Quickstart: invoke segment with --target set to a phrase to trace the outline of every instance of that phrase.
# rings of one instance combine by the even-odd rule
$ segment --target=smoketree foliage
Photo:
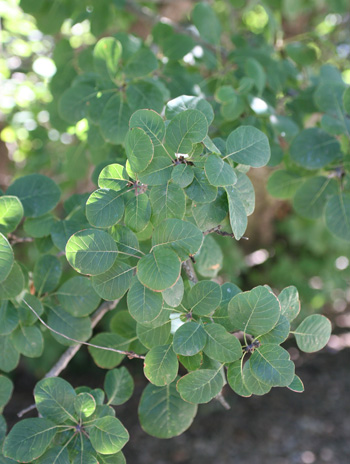
[[[309,353],[325,347],[332,327],[328,319],[317,313],[295,322],[301,308],[297,289],[292,285],[277,293],[265,284],[246,291],[227,281],[220,285],[216,278],[221,267],[222,254],[214,234],[228,235],[227,240],[242,240],[255,205],[255,193],[247,172],[266,166],[273,168],[266,187],[276,198],[291,199],[296,213],[311,220],[323,216],[328,230],[341,239],[350,241],[349,131],[350,93],[339,69],[332,64],[316,65],[321,52],[318,40],[282,41],[278,20],[282,2],[266,1],[263,6],[248,8],[240,27],[229,31],[227,16],[241,2],[197,2],[183,27],[157,20],[153,2],[150,10],[142,10],[137,2],[104,0],[78,1],[20,0],[22,10],[36,19],[37,30],[47,38],[56,72],[49,84],[50,96],[39,95],[30,110],[43,121],[17,140],[18,171],[0,197],[0,408],[9,401],[13,388],[11,376],[21,357],[39,358],[52,337],[66,348],[87,341],[92,361],[106,370],[103,390],[72,386],[58,376],[44,377],[35,387],[34,398],[39,417],[20,420],[7,435],[4,416],[0,416],[1,463],[66,464],[125,463],[122,450],[130,434],[116,416],[119,406],[133,395],[134,380],[123,363],[125,356],[144,359],[143,373],[149,382],[142,394],[138,410],[141,427],[152,436],[169,439],[184,432],[193,422],[199,404],[207,403],[230,389],[240,396],[265,395],[274,387],[285,387],[300,393],[304,387],[287,350],[281,346],[292,334],[300,350]],[[136,15],[154,26],[145,41],[127,32]],[[113,308],[109,326],[93,334],[94,319],[106,302]],[[328,2],[330,8],[342,13],[342,2]],[[63,135],[63,144],[55,153],[53,140]],[[14,104],[7,112],[13,116],[19,111]],[[88,26],[82,35],[69,33]]]

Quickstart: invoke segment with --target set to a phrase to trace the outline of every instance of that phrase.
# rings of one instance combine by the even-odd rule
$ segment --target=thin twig
[[[221,391],[218,395],[215,396],[215,400],[216,400],[225,408],[223,409],[230,410],[231,408],[231,407],[225,399]]]
[[[64,370],[75,355],[83,345],[93,346],[94,347],[127,355],[130,358],[139,358],[144,359],[144,356],[138,355],[136,353],[113,349],[106,347],[102,347],[84,342],[78,342],[79,344],[68,348],[62,355],[54,366],[47,373],[43,378],[56,377]],[[91,325],[93,329],[108,311],[113,310],[120,300],[118,299],[113,301],[106,301],[100,305],[98,309],[94,313],[91,318]],[[27,305],[43,324],[46,327],[50,330],[63,337],[73,341],[76,341],[54,330],[47,325],[28,304],[25,300],[23,300]],[[33,404],[28,407],[20,411],[16,416],[21,417],[27,413],[35,409],[37,405]]]
[[[215,233],[222,236],[228,236],[234,238],[234,233],[231,233],[224,231],[221,230],[221,225],[218,225],[204,232],[203,231],[203,235],[207,235],[213,233]],[[240,239],[249,240],[249,238],[244,236]]]
[[[33,242],[34,240],[34,238],[30,237],[19,237],[13,234],[8,234],[8,239],[10,244],[13,245],[19,243],[24,243]]]

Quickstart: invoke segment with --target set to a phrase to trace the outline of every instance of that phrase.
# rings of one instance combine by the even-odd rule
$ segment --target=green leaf
[[[66,447],[55,446],[50,448],[39,458],[39,459],[35,461],[35,464],[70,464],[68,451]]]
[[[231,185],[230,187],[225,187],[226,192],[228,201],[230,223],[234,236],[236,240],[240,240],[242,237],[247,227],[247,215],[246,210],[237,189]]]
[[[171,174],[173,168],[173,164],[168,154],[156,154],[150,164],[143,172],[139,174],[139,181],[143,184],[150,186],[155,185],[162,185],[170,180]],[[155,151],[157,152],[162,148],[156,148]]]
[[[161,346],[157,346],[150,349],[145,358],[144,365],[144,373],[148,380],[153,384],[159,386],[167,385],[173,382],[177,376],[178,370],[178,362],[177,357],[173,350],[172,345],[163,345]]]
[[[330,337],[331,333],[331,324],[329,320],[324,316],[317,314],[306,317],[303,322],[298,326],[294,333],[296,340],[299,349],[305,352],[309,353],[321,350],[327,343]]]
[[[315,48],[306,44],[299,42],[292,42],[286,45],[286,50],[287,54],[298,64],[302,66],[308,65],[314,62],[317,58],[317,56]]]
[[[166,144],[174,153],[189,154],[194,144],[202,141],[208,133],[208,124],[205,116],[201,111],[189,109],[182,112],[173,117],[166,129]]]
[[[194,24],[198,30],[202,38],[212,44],[217,45],[220,43],[221,31],[221,25],[219,20],[210,5],[207,4],[207,3],[201,2],[196,4],[192,12],[192,19]]]
[[[253,185],[251,181],[247,175],[241,172],[237,171],[237,182],[234,186],[238,193],[245,209],[247,216],[251,215],[254,211],[255,207],[255,193]]]
[[[139,128],[133,128],[129,130],[126,136],[125,142],[125,146],[126,154],[133,172],[138,173],[143,172],[151,162],[153,158],[154,154],[154,147],[151,139],[143,129]]]
[[[168,247],[170,246],[178,255],[182,261],[188,260],[189,255],[195,255],[201,247],[203,239],[203,235],[199,229],[193,224],[177,219],[170,218],[165,220],[155,228],[152,237],[152,243],[153,249]]]
[[[206,316],[212,314],[219,305],[222,297],[220,285],[215,282],[207,280],[209,281],[201,281],[195,284],[190,290],[187,297],[188,299],[188,304],[191,309],[191,313],[201,316]]]
[[[75,233],[81,230],[81,223],[74,220],[64,220],[60,221],[56,221],[53,225],[51,229],[51,237],[54,244],[59,250],[64,251],[67,243],[70,237]]]
[[[139,232],[146,228],[150,220],[151,214],[151,207],[149,199],[147,193],[144,193],[133,196],[127,203],[125,209],[125,217],[124,219],[125,225],[135,232]]]
[[[124,212],[124,204],[123,193],[110,189],[98,189],[89,196],[86,205],[86,217],[91,225],[100,228],[106,228],[114,225],[122,219]]]
[[[207,337],[206,333],[201,325],[195,322],[191,321],[180,326],[176,331],[174,335],[173,344],[173,348],[176,353],[185,356],[192,356],[196,354],[201,351],[204,347],[207,341]]]
[[[316,219],[322,216],[327,200],[332,195],[337,194],[338,187],[337,182],[333,179],[321,176],[317,176],[308,179],[298,188],[295,194],[293,205],[297,213],[306,218],[312,219]]]
[[[104,107],[100,120],[101,134],[106,142],[113,144],[121,144],[123,143],[128,130],[128,125],[131,114],[131,111],[129,107],[117,93],[109,99],[107,104]]]
[[[62,274],[62,268],[61,264],[59,260],[56,256],[50,255],[43,255],[36,261],[33,274],[33,278],[34,286],[36,290],[39,295],[53,291],[58,285]]]
[[[343,102],[345,110],[349,115],[350,113],[350,89],[348,88],[347,88],[344,93],[343,96]]]
[[[194,178],[194,173],[192,167],[186,164],[178,164],[172,169],[171,178],[175,184],[179,185],[182,189],[190,185]]]
[[[122,46],[119,41],[112,37],[104,37],[98,41],[94,48],[93,55],[93,59],[95,71],[103,77],[109,76],[113,81],[117,74],[119,61],[121,57],[122,51]]]
[[[171,327],[171,321],[169,320],[163,324],[157,327],[149,326],[138,323],[136,328],[137,336],[142,344],[146,347],[150,349],[157,346],[166,344],[169,339]]]
[[[163,387],[160,387],[150,384],[146,387],[142,394],[138,410],[139,418],[143,430],[150,435],[159,438],[171,438],[179,435],[189,428],[197,412],[197,405],[191,404],[182,400],[176,389],[176,380],[174,382]]]
[[[172,34],[164,40],[162,44],[164,55],[170,59],[168,60],[178,60],[182,58],[193,49],[195,45],[194,41],[192,37],[181,34]]]
[[[61,97],[59,101],[58,107],[58,111],[61,118],[71,124],[75,124],[86,116],[90,103],[96,98],[97,92],[92,85],[84,84],[79,84],[69,88],[65,90]]]
[[[214,118],[214,112],[212,106],[206,100],[201,97],[190,96],[186,95],[182,95],[170,101],[166,104],[165,115],[168,120],[173,119],[177,115],[186,110],[191,109],[199,110],[203,113],[207,120],[208,125],[210,125]]]
[[[89,431],[90,442],[96,451],[102,454],[109,454],[116,453],[122,449],[129,439],[129,435],[127,431],[120,421],[116,418],[107,416],[107,417],[102,418],[95,421],[93,426]]]
[[[222,251],[220,247],[215,240],[211,235],[206,235],[204,238],[203,244],[199,252],[196,256],[196,261],[195,270],[204,277],[211,278],[215,278],[220,270],[221,270],[223,262],[223,255]]]
[[[83,274],[94,275],[100,274],[108,270],[113,264],[116,258],[118,250],[115,242],[110,235],[103,231],[92,229],[87,229],[75,233],[68,241],[66,248],[66,257],[71,266],[77,271]]]
[[[245,62],[244,68],[247,77],[251,78],[254,82],[255,86],[258,91],[259,96],[262,94],[266,84],[266,74],[261,64],[255,58],[249,57]]]
[[[229,134],[226,144],[227,157],[236,162],[242,164],[254,167],[254,168],[265,166],[268,162],[270,158],[270,148],[267,136],[259,130],[252,126],[241,126]]]
[[[129,179],[125,167],[119,164],[115,163],[116,164],[110,164],[104,167],[100,173],[98,179],[98,184],[100,188],[105,189],[111,189],[117,191],[119,191],[126,187],[129,181]]]
[[[7,404],[10,399],[12,395],[13,389],[13,384],[11,380],[7,377],[3,375],[0,375],[0,411]]]
[[[269,291],[266,287],[258,286],[250,291],[236,294],[230,301],[228,307],[228,313],[231,320],[237,330],[241,330],[255,336],[259,336],[268,332],[276,325],[280,316],[281,310],[279,302],[275,295]]]
[[[203,362],[203,356],[202,352],[200,352],[195,355],[191,356],[186,356],[178,355],[179,362],[189,371],[191,371],[196,370],[200,368]]]
[[[90,394],[86,392],[82,392],[77,396],[76,397],[74,401],[74,408],[80,420],[90,417],[95,411],[96,407],[96,402],[93,396]]]
[[[132,377],[126,367],[122,366],[122,367],[108,371],[105,377],[104,384],[104,390],[106,393],[108,400],[108,405],[120,405],[124,403],[129,400],[132,395],[134,388],[134,382]]]
[[[198,404],[207,403],[219,394],[224,385],[224,378],[221,369],[217,370],[211,369],[198,369],[200,370],[193,371],[182,377],[177,383],[177,389],[183,399],[188,402]]]
[[[227,215],[228,211],[227,198],[226,193],[224,189],[219,188],[217,196],[215,200],[209,203],[205,203],[195,202],[192,203],[192,213],[197,225],[201,229],[199,230],[205,231],[215,227],[221,223]]]
[[[146,108],[159,112],[163,111],[162,110],[164,105],[164,96],[160,87],[159,86],[159,81],[144,80],[135,82],[127,86],[126,93],[128,103],[132,111],[139,109]]]
[[[43,352],[44,347],[44,343],[42,334],[40,330],[37,326],[20,326],[13,332],[11,336],[13,344],[17,351],[22,354],[28,357],[33,358],[41,356]]]
[[[100,302],[100,298],[92,287],[90,280],[88,278],[80,276],[75,276],[66,281],[57,291],[56,294],[59,302],[63,309],[73,316],[78,317],[83,317],[89,315],[96,309]]]
[[[158,67],[158,62],[156,57],[152,51],[146,48],[143,48],[132,55],[130,59],[126,63],[126,65],[123,70],[125,74],[128,78],[136,78],[145,76],[155,71]]]
[[[136,333],[136,321],[133,319],[128,310],[118,310],[112,318],[110,322],[110,327],[111,331],[116,333],[127,339],[131,339],[135,337]]]
[[[342,193],[340,194],[331,196],[328,201],[326,205],[325,212],[325,219],[326,225],[330,232],[337,237],[350,242],[350,193]]]
[[[150,324],[157,320],[162,312],[163,304],[163,298],[161,293],[157,293],[144,286],[137,280],[135,280],[127,295],[127,303],[130,314],[135,320],[141,324]]]
[[[29,419],[25,419],[15,424],[14,426],[5,440],[3,447],[4,456],[8,457],[20,462],[29,463],[43,454],[52,441],[57,431],[56,425],[52,422],[46,419],[38,418],[31,418]]]
[[[300,393],[304,392],[304,387],[303,383],[300,378],[296,375],[295,374],[293,380],[287,387],[287,388],[295,392]]]
[[[139,128],[143,130],[151,139],[154,147],[163,147],[163,140],[165,133],[165,126],[163,118],[159,114],[152,110],[142,109],[133,113],[130,119],[130,128]]]
[[[24,231],[30,236],[35,238],[39,238],[49,236],[51,231],[52,227],[56,221],[54,217],[50,212],[45,215],[33,218],[28,218],[24,223]]]
[[[232,332],[235,330],[235,326],[232,323],[228,315],[228,305],[231,299],[236,295],[242,291],[234,284],[229,282],[221,285],[222,298],[221,302],[219,306],[216,310],[214,314],[211,316],[214,322],[221,324],[227,331]]]
[[[280,344],[284,342],[288,337],[290,330],[290,324],[287,318],[282,313],[277,323],[273,329],[269,332],[259,337],[259,341],[264,344]]]
[[[196,202],[205,203],[209,203],[214,201],[217,196],[218,188],[210,184],[205,174],[204,170],[197,168],[192,169],[194,176],[194,178],[192,182],[185,190],[186,195],[192,200]]]
[[[115,300],[122,297],[129,288],[133,277],[133,273],[135,268],[123,262],[117,260],[110,269],[103,273],[92,277],[91,281],[93,288],[100,297],[109,301]]]
[[[278,297],[281,307],[281,314],[285,316],[288,320],[290,322],[296,318],[300,311],[300,303],[298,291],[295,286],[289,286],[282,290]]]
[[[14,262],[10,272],[5,280],[0,283],[0,299],[6,300],[11,299],[16,297],[20,294],[23,289],[25,284],[24,277],[22,270],[20,266],[17,262]]]
[[[242,356],[242,348],[238,339],[233,335],[227,332],[225,328],[219,324],[215,323],[205,325],[205,331],[207,334],[207,341],[203,352],[209,357],[222,363],[230,363],[235,361]]]
[[[182,277],[180,276],[177,282],[170,288],[162,292],[163,297],[165,302],[170,306],[175,308],[175,307],[179,306],[183,298],[184,292],[184,285]]]
[[[237,177],[235,172],[231,166],[223,161],[219,156],[214,155],[210,155],[207,159],[205,165],[205,173],[211,185],[218,186],[227,186],[234,185],[237,181]]]
[[[78,422],[77,421],[74,416],[75,411],[74,402],[77,396],[72,386],[66,381],[58,377],[53,377],[49,378],[45,378],[37,383],[34,390],[34,394],[36,406],[40,414],[45,418],[51,420],[57,424],[61,424],[67,422],[70,424]]]
[[[31,174],[17,179],[15,181],[7,190],[7,195],[12,195],[17,196],[23,205],[24,213],[25,217],[36,217],[41,216],[55,208],[60,198],[60,190],[54,181],[48,177],[40,174]]]
[[[1,264],[0,271],[0,282],[3,282],[9,275],[13,266],[14,262],[14,254],[12,248],[10,244],[4,235],[0,232],[0,260]]]
[[[227,380],[230,386],[235,393],[243,397],[249,397],[253,394],[247,387],[243,379],[241,362],[242,361],[238,360],[229,365],[227,372]]]
[[[0,233],[6,234],[14,231],[18,226],[22,218],[23,218],[24,212],[22,204],[16,196],[5,195],[0,197]]]
[[[125,355],[111,351],[109,351],[99,348],[89,346],[89,351],[96,364],[100,367],[106,369],[111,369],[119,365],[122,361]],[[117,334],[113,333],[102,332],[97,335],[91,339],[90,343],[99,346],[125,351],[129,349],[130,342],[124,338]]]
[[[50,306],[50,309],[48,313],[48,325],[57,332],[77,341],[85,341],[89,339],[91,335],[91,325],[90,318],[86,317],[74,317],[58,306],[56,307]],[[51,334],[61,345],[70,346],[76,343],[56,333],[51,332]]]
[[[254,351],[249,361],[252,374],[261,382],[270,386],[281,386],[279,387],[287,386],[291,383],[294,377],[294,364],[290,359],[289,354],[286,350],[279,346],[274,344],[263,344]]]
[[[273,172],[269,178],[267,184],[267,189],[270,195],[277,198],[283,199],[287,199],[293,197],[296,191],[300,185],[302,181],[302,177],[297,173],[289,171],[283,170],[278,170]]]
[[[116,225],[109,230],[110,234],[113,238],[117,244],[119,253],[118,258],[119,260],[127,258],[127,259],[131,256],[137,256],[141,254],[139,250],[139,245],[138,240],[135,234],[127,227],[120,225]]]
[[[270,391],[272,387],[264,383],[255,377],[252,372],[250,364],[250,359],[244,364],[242,376],[243,382],[246,389],[252,394],[258,395],[260,396],[264,395]]]
[[[12,341],[11,336],[0,336],[0,348],[2,355],[0,358],[0,370],[5,372],[9,372],[17,367],[19,361],[20,355],[18,351],[16,350]]]
[[[177,254],[169,247],[154,247],[152,253],[146,255],[140,259],[137,265],[137,274],[138,278],[143,285],[151,289],[151,290],[160,292],[173,286],[179,278],[181,270],[181,261]]]
[[[156,186],[152,187],[149,197],[152,209],[152,217],[151,219],[154,226],[156,226],[164,220],[170,218],[174,218],[183,219],[186,207],[186,199],[182,188],[176,184],[168,182],[164,185]]]
[[[0,302],[0,335],[7,335],[11,333],[17,326],[19,322],[19,316],[18,312],[11,302],[6,300]]]
[[[338,141],[319,128],[310,128],[302,130],[294,139],[290,147],[290,155],[292,160],[297,164],[305,168],[310,170],[322,168],[337,159],[341,159],[340,145]]]

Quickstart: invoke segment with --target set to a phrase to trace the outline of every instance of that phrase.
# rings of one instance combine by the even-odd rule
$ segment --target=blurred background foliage
[[[266,191],[266,181],[272,169],[280,163],[291,139],[300,126],[319,116],[309,97],[309,89],[316,85],[321,65],[328,64],[338,68],[345,83],[350,85],[350,8],[348,0],[215,0],[210,3],[222,23],[224,47],[236,63],[247,50],[260,50],[263,59],[287,63],[285,70],[290,94],[286,94],[284,86],[278,80],[279,68],[271,68],[270,87],[261,92],[257,81],[255,95],[276,108],[280,115],[290,114],[294,117],[282,116],[275,125],[264,126],[271,136],[273,156],[269,168],[259,169],[250,176],[256,190],[257,204],[246,234],[249,240],[237,242],[225,237],[208,238],[208,249],[215,251],[216,270],[205,275],[224,281],[231,280],[244,290],[260,284],[268,284],[278,291],[289,285],[295,285],[299,290],[302,302],[302,315],[321,311],[331,317],[339,331],[350,328],[350,317],[347,312],[350,296],[349,244],[329,234],[321,220],[307,220],[296,215],[288,201],[275,200]],[[92,69],[91,50],[99,38],[112,35],[125,42],[127,33],[135,34],[128,41],[137,48],[140,35],[155,52],[165,51],[164,37],[167,33],[165,22],[149,21],[152,15],[170,19],[176,25],[186,28],[195,0],[154,0],[146,2],[122,0],[0,0],[1,36],[0,74],[1,78],[0,121],[0,184],[5,191],[14,176],[37,172],[45,173],[59,183],[65,200],[73,194],[92,191],[92,181],[104,165],[123,156],[118,146],[110,144],[94,133],[86,118],[72,125],[60,117],[59,98],[78,75]],[[173,66],[187,94],[196,85],[209,93],[237,81],[235,66],[224,62],[219,54],[208,49],[198,48],[189,40],[189,51],[178,58],[175,65],[163,60],[163,72],[166,77],[167,66]],[[215,122],[223,136],[235,124],[225,116],[226,94],[217,94],[211,102],[216,112]],[[55,345],[51,340],[45,355],[46,360],[39,369],[45,370],[57,355]],[[263,124],[255,120],[258,112],[252,103],[243,115],[248,124]],[[200,256],[198,266],[210,268],[210,254]],[[24,259],[30,260],[39,250],[28,247]],[[175,86],[169,85],[172,99],[178,95]]]

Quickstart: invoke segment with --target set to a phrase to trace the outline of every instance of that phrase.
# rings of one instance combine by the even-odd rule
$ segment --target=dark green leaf
[[[138,410],[139,417],[142,428],[149,434],[158,438],[171,438],[179,435],[189,428],[197,412],[197,406],[182,400],[176,389],[176,381],[167,386],[160,387],[150,384],[146,387],[142,394]]]
[[[39,412],[44,418],[49,419],[58,424],[66,422],[73,424],[77,422],[74,416],[75,409],[74,408],[74,402],[77,396],[72,386],[66,381],[58,377],[53,377],[51,378],[46,378],[38,382],[34,390],[34,394],[36,406]]]
[[[25,419],[17,423],[12,429],[4,442],[3,451],[5,456],[24,463],[29,463],[43,454],[52,441],[57,431],[56,425],[47,419],[35,418]]]
[[[23,289],[25,284],[24,277],[22,270],[18,263],[14,262],[10,272],[5,280],[0,283],[0,300],[2,299],[6,300],[11,299],[16,297],[20,294]]]
[[[205,316],[212,314],[219,305],[222,297],[220,285],[215,282],[207,280],[209,281],[201,281],[195,284],[190,290],[187,297],[188,304],[191,309],[191,312],[196,315]]]
[[[185,190],[186,195],[192,200],[196,202],[203,203],[209,203],[214,201],[217,195],[218,189],[214,186],[210,184],[205,174],[204,170],[197,168],[192,169],[194,176],[194,178],[192,182]]]
[[[50,211],[56,206],[60,198],[60,190],[54,181],[48,177],[40,174],[31,174],[17,179],[8,189],[6,193],[9,195],[17,196],[23,205],[25,217],[36,217],[41,216]]]
[[[326,205],[325,212],[325,217],[326,225],[332,234],[333,234],[337,237],[350,242],[350,193],[341,193],[338,195],[334,195],[330,197]]]
[[[174,335],[173,346],[175,353],[185,356],[192,356],[196,354],[201,351],[204,347],[206,343],[207,337],[206,333],[201,325],[195,322],[191,321],[184,324],[179,327],[176,331]]]
[[[162,294],[153,291],[143,285],[137,280],[135,280],[127,295],[127,301],[129,312],[135,320],[141,324],[149,324],[158,319],[162,311],[163,305],[163,301]]]
[[[201,111],[189,109],[182,112],[172,118],[166,130],[166,144],[176,154],[188,154],[192,149],[193,144],[201,142],[207,134],[208,130],[208,124],[205,116]]]
[[[100,188],[107,189],[111,189],[117,191],[121,190],[128,185],[129,179],[124,166],[114,163],[116,164],[110,164],[104,167],[100,173],[98,179],[98,184]]]
[[[221,25],[219,20],[210,5],[203,2],[201,2],[196,4],[192,13],[192,19],[194,24],[198,30],[202,38],[212,44],[217,45],[220,43],[221,29]]]
[[[184,215],[185,215],[186,203],[185,195],[182,188],[176,184],[172,183],[166,183],[168,184],[152,187],[149,197],[152,209],[152,222],[155,227],[164,220],[170,218],[174,218],[183,219]]]
[[[56,307],[51,306],[48,315],[48,325],[53,329],[61,334],[65,335],[65,336],[78,341],[86,341],[91,335],[91,323],[89,317],[82,317],[76,318],[71,315],[58,306]],[[74,345],[75,342],[53,332],[51,332],[52,336],[61,344],[67,346]]]
[[[177,357],[173,350],[172,345],[163,345],[161,346],[157,346],[150,349],[145,358],[144,365],[144,374],[152,384],[159,386],[167,385],[174,381],[178,372],[178,362]]]
[[[68,280],[58,289],[56,293],[59,302],[64,310],[76,317],[82,317],[91,314],[97,307],[100,301],[100,298],[92,287],[90,280],[88,278],[80,276],[75,276]]]
[[[277,170],[270,176],[268,180],[267,187],[269,194],[276,198],[285,199],[293,197],[296,191],[300,185],[302,181],[302,177],[298,174],[294,172],[282,170]]]
[[[14,254],[12,248],[10,244],[4,235],[0,232],[0,260],[1,264],[0,271],[0,282],[3,282],[9,275],[13,266],[14,262]]]
[[[221,325],[216,323],[212,323],[205,326],[205,330],[207,334],[207,341],[204,349],[204,353],[211,358],[223,363],[230,363],[235,361],[241,357],[242,353],[242,348],[238,339],[233,335],[227,332],[225,328]]]
[[[322,216],[327,200],[331,196],[337,193],[338,187],[337,182],[333,179],[321,176],[318,176],[307,179],[297,190],[294,198],[293,205],[297,213],[306,218],[312,219],[316,219]]]
[[[169,247],[161,247],[154,247],[152,253],[146,255],[139,260],[137,267],[137,276],[141,283],[152,290],[160,292],[173,286],[179,278],[181,270],[181,261],[177,254]]]
[[[289,286],[282,290],[278,297],[281,307],[281,314],[285,316],[288,320],[290,322],[296,318],[300,311],[300,303],[298,291],[295,286]]]
[[[124,219],[125,225],[135,232],[139,232],[145,229],[150,221],[151,213],[151,207],[149,199],[147,193],[143,193],[134,196],[130,199],[126,205],[125,210],[125,217]]]
[[[122,361],[125,355],[95,347],[90,346],[89,351],[96,364],[100,367],[106,369],[111,369],[119,365]],[[102,332],[97,335],[91,339],[90,343],[99,346],[125,351],[129,349],[130,342],[117,334],[113,333],[104,333]]]
[[[106,300],[112,301],[122,297],[129,288],[133,277],[133,273],[135,268],[123,262],[117,260],[110,269],[103,273],[96,276],[93,276],[91,280],[93,288],[100,297]]]
[[[106,228],[114,225],[122,219],[124,212],[124,204],[123,193],[110,189],[98,189],[89,196],[86,205],[86,217],[91,225],[100,228]]]
[[[290,360],[289,353],[280,346],[273,344],[264,344],[255,350],[250,359],[250,368],[252,373],[257,380],[271,386],[281,386],[279,387],[287,386],[291,383],[294,377],[294,363]]]
[[[177,389],[183,399],[188,402],[198,404],[207,403],[220,393],[221,390],[224,385],[224,378],[221,369],[217,370],[211,369],[199,369],[191,372],[180,379],[177,384]]]
[[[116,77],[118,70],[118,65],[122,52],[122,47],[119,41],[112,37],[104,37],[98,41],[94,48],[93,55],[94,65],[95,71],[105,78],[107,74],[112,81]]]
[[[106,393],[108,400],[108,404],[116,405],[120,405],[124,403],[129,400],[132,395],[134,387],[133,379],[128,370],[124,366],[117,369],[114,369],[107,372],[104,382],[104,390]]]
[[[50,255],[43,255],[36,261],[33,274],[33,278],[34,286],[39,296],[41,294],[53,291],[58,285],[62,274],[62,268],[61,264],[59,260],[56,256]]]
[[[122,449],[129,439],[129,435],[127,431],[120,421],[116,418],[107,416],[107,417],[102,418],[95,421],[93,426],[89,431],[90,442],[96,451],[102,454],[111,454],[116,453]]]
[[[139,173],[145,170],[147,166],[151,163],[154,155],[154,147],[151,139],[143,129],[139,128],[133,128],[127,133],[125,141],[125,148],[126,152],[132,171],[136,173]]]
[[[40,330],[37,326],[20,326],[13,332],[11,336],[13,344],[17,351],[22,354],[28,357],[32,358],[41,356],[44,347],[44,343],[42,334]]]
[[[230,134],[227,140],[226,147],[227,153],[226,157],[230,158],[235,162],[251,166],[255,168],[265,166],[268,162],[270,158],[270,148],[267,136],[259,130],[252,126],[240,126]]]

